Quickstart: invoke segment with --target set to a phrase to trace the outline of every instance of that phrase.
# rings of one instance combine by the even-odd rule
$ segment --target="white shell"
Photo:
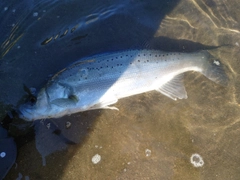
[[[101,159],[101,156],[98,154],[97,154],[93,156],[92,159],[92,163],[95,164],[99,163]]]

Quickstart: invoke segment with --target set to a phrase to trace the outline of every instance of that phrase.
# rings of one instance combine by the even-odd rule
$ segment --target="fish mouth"
[[[18,115],[18,117],[22,119],[27,121],[31,121],[33,116],[33,108],[30,107],[30,105],[22,104],[24,105],[21,105],[17,111]]]

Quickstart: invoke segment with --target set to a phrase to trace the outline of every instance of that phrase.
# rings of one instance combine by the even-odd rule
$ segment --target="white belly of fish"
[[[164,71],[164,68],[156,67],[149,69],[146,67],[135,69],[133,67],[129,67],[129,70],[122,74],[122,76],[103,94],[99,100],[103,107],[115,103],[119,99],[151,91],[156,90],[162,93],[175,100],[178,98],[180,99],[187,98],[187,95],[184,87],[182,83],[182,73],[187,71],[194,70],[200,71],[200,69],[196,67],[192,67],[184,68],[178,71],[168,73]],[[172,87],[174,92],[175,90],[175,94],[169,94],[161,92],[161,88],[169,82],[175,79],[172,83],[167,91],[171,92]]]

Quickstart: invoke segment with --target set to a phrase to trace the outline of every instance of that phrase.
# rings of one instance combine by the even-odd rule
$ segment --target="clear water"
[[[156,92],[151,92],[120,100],[116,105],[120,111],[100,110],[86,112],[54,120],[55,125],[61,130],[61,136],[53,133],[47,127],[47,123],[43,124],[39,123],[36,129],[36,139],[22,144],[19,148],[16,163],[5,179],[27,178],[32,179],[205,179],[240,179],[240,129],[239,110],[240,96],[239,76],[240,70],[238,60],[240,44],[239,4],[237,0],[226,1],[213,0],[151,1],[91,1],[86,3],[75,1],[62,2],[52,1],[40,1],[36,3],[29,1],[24,1],[20,4],[10,4],[6,1],[1,2],[1,31],[0,78],[1,90],[0,101],[2,105],[1,118],[9,107],[15,107],[24,94],[22,84],[39,89],[45,83],[49,76],[64,67],[82,57],[102,52],[136,48],[151,48],[172,51],[192,51],[206,49],[225,64],[230,83],[228,87],[222,87],[210,81],[198,73],[186,73],[184,81],[189,99],[174,101]],[[42,166],[42,155],[46,156],[46,166]],[[68,140],[77,144],[65,145]],[[193,160],[197,165],[200,161],[200,167],[194,167]],[[47,42],[58,35],[57,39]]]

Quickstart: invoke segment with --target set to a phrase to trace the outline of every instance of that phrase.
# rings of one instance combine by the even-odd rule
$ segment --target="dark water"
[[[73,179],[240,179],[240,158],[239,151],[240,145],[239,96],[240,88],[238,78],[240,72],[238,60],[240,44],[239,4],[236,0],[226,1],[213,0],[173,1],[96,1],[92,0],[84,2],[74,1],[25,1],[18,2],[1,1],[0,21],[1,33],[0,41],[1,45],[0,54],[1,120],[5,117],[7,111],[15,107],[26,94],[23,89],[23,84],[39,89],[51,75],[82,57],[103,52],[137,48],[151,48],[169,51],[176,51],[189,52],[197,50],[206,49],[225,64],[230,83],[228,87],[222,87],[211,82],[199,74],[195,73],[185,73],[185,83],[189,98],[185,100],[174,101],[156,92],[151,92],[120,100],[116,105],[120,111],[100,110],[85,112],[50,121],[35,122],[35,129],[31,127],[32,123],[24,123],[17,118],[10,126],[9,133],[17,139],[18,153],[16,163],[9,172],[5,179]],[[201,164],[196,168],[190,159],[193,154],[192,160]],[[94,157],[102,157],[98,163],[94,164]],[[43,166],[43,157],[46,157],[46,166]]]

